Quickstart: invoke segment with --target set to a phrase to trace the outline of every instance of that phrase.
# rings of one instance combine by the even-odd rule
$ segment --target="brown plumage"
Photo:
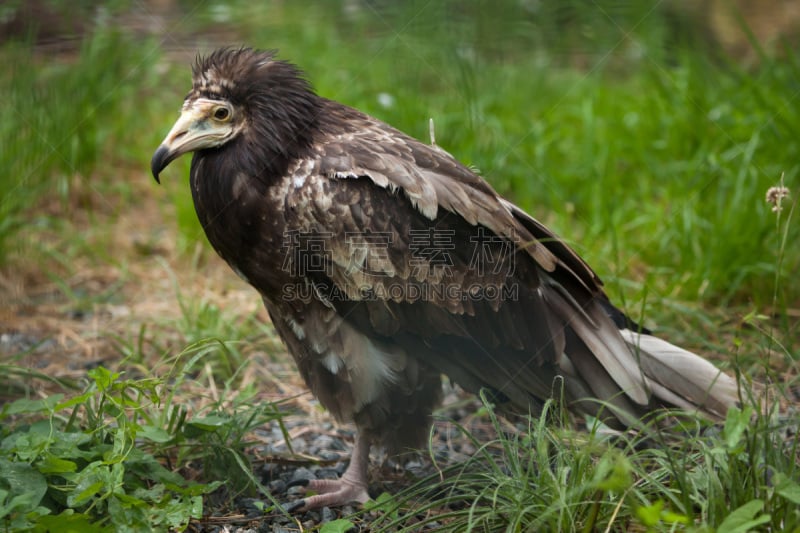
[[[361,112],[316,95],[294,65],[276,59],[273,52],[223,48],[198,61],[193,70],[193,88],[185,100],[181,116],[151,160],[154,177],[178,155],[192,150],[191,187],[197,213],[211,244],[225,261],[260,293],[275,326],[311,390],[339,420],[355,422],[359,434],[350,467],[339,483],[311,483],[320,494],[302,502],[308,507],[366,500],[366,460],[371,442],[395,448],[420,445],[427,433],[431,412],[440,399],[440,374],[445,374],[471,392],[487,389],[497,402],[535,413],[544,400],[562,392],[568,406],[622,428],[654,408],[668,406],[697,410],[716,419],[737,401],[735,381],[705,360],[646,333],[610,303],[597,276],[583,260],[547,228],[496,193],[482,178],[439,148],[422,143]]]

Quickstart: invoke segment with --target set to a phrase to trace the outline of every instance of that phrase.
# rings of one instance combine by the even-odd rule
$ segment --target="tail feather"
[[[601,307],[596,305],[581,307],[558,283],[549,283],[544,285],[542,293],[546,301],[559,317],[567,326],[567,331],[572,331],[583,346],[588,350],[590,359],[596,359],[616,384],[617,390],[622,390],[631,400],[640,405],[646,405],[648,401],[648,394],[640,372],[632,363],[630,353],[622,339],[616,334],[617,328]],[[572,348],[575,353],[568,354],[573,364],[577,363],[582,350],[573,344]],[[601,379],[596,373],[585,375],[590,385]],[[600,399],[609,397],[604,395],[599,395]]]
[[[648,381],[653,395],[662,402],[686,409],[696,409],[713,418],[723,418],[729,408],[738,403],[738,387],[735,379],[721,371],[708,361],[697,355],[651,335],[637,333],[624,328],[620,332],[625,340],[638,354],[642,371]]]

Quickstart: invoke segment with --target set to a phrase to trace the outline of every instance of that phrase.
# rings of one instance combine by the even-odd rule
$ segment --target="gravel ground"
[[[283,421],[289,433],[299,432],[300,436],[292,438],[292,454],[286,445],[281,429],[277,424],[257,430],[258,436],[266,444],[252,450],[254,473],[276,501],[286,506],[306,495],[301,487],[288,487],[293,481],[302,480],[339,478],[347,466],[355,434],[353,429],[328,422],[317,423],[299,418]],[[373,499],[384,493],[395,494],[420,480],[437,472],[430,458],[432,453],[439,468],[463,462],[475,452],[475,447],[457,426],[468,427],[473,436],[484,442],[495,437],[494,430],[486,419],[474,416],[479,402],[459,389],[448,387],[444,409],[439,410],[429,448],[395,457],[386,457],[381,450],[372,450],[369,491]],[[377,511],[364,511],[357,505],[300,512],[290,515],[280,512],[263,512],[273,506],[268,496],[234,498],[234,510],[222,494],[216,503],[213,496],[206,501],[206,509],[216,508],[206,519],[193,522],[188,531],[216,533],[227,532],[237,533],[264,532],[286,533],[311,530],[338,518],[348,518],[356,525],[351,531],[370,531],[370,524],[377,516]],[[419,531],[435,531],[437,523],[420,526]],[[412,512],[407,518],[412,525],[415,518]]]

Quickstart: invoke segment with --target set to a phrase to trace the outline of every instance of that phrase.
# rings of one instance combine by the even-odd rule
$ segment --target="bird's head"
[[[250,135],[253,139],[249,146],[263,149],[261,161],[280,159],[286,159],[294,147],[308,145],[316,114],[317,98],[299,69],[290,63],[275,59],[275,51],[259,51],[248,48],[223,48],[197,60],[193,68],[193,85],[183,104],[180,116],[154,154],[151,163],[151,170],[157,182],[161,171],[181,154],[222,148],[238,137]]]

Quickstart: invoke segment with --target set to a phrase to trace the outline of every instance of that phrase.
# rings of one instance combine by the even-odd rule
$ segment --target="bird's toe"
[[[370,498],[365,484],[351,482],[341,479],[337,480],[316,479],[312,480],[303,480],[307,483],[295,483],[294,486],[304,485],[307,491],[316,492],[317,494],[304,498],[284,508],[289,512],[314,509],[324,507],[335,507],[355,503],[363,504]]]

